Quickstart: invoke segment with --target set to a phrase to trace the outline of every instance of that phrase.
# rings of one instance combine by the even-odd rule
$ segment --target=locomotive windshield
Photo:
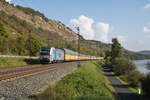
[[[49,55],[49,53],[47,52],[41,52],[40,55]]]
[[[50,51],[50,47],[43,47],[42,46],[41,51],[48,51],[49,52]]]

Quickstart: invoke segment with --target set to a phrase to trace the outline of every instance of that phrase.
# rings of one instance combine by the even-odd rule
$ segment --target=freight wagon
[[[52,63],[59,62],[70,61],[85,60],[90,60],[101,59],[100,57],[90,56],[89,55],[77,54],[79,53],[65,48],[61,49],[52,47],[41,47],[40,52],[40,62],[43,63]]]

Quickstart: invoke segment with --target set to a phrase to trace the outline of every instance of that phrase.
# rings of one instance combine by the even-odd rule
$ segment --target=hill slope
[[[59,48],[68,48],[77,51],[77,39],[78,35],[75,33],[68,27],[59,21],[51,20],[47,18],[41,13],[30,8],[23,8],[25,7],[11,5],[3,0],[1,0],[0,3],[0,45],[0,54],[4,54],[23,55],[38,55],[40,46],[53,46]],[[95,56],[104,55],[104,52],[110,50],[111,46],[111,44],[106,44],[99,41],[91,40],[86,40],[81,36],[80,35],[81,45],[81,53],[84,54],[94,55]],[[150,56],[139,54],[137,53],[124,50],[125,55],[134,58],[138,57],[138,58],[142,57],[142,59],[145,58],[150,58]]]
[[[144,51],[140,51],[139,53],[144,54],[150,54],[150,50],[142,50]]]

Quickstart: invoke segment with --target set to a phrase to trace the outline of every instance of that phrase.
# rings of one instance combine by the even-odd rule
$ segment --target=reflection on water
[[[150,72],[149,68],[148,70],[146,63],[147,65],[147,62],[150,62],[150,60],[135,60],[134,62],[136,65],[137,69],[141,72],[146,74]]]

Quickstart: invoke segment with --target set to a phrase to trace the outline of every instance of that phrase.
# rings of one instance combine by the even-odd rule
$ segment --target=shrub
[[[142,81],[142,88],[143,92],[145,95],[150,97],[150,73],[148,74],[147,75]]]
[[[129,59],[128,59],[124,57],[119,57],[115,58],[112,62],[112,67],[114,72],[118,75],[123,75],[130,72],[131,71],[135,70],[136,68],[135,64]]]
[[[42,44],[39,40],[34,37],[32,37],[27,40],[25,46],[26,44],[26,49],[29,50],[31,56],[35,56],[38,55],[40,48]]]
[[[105,62],[106,66],[111,67],[111,56],[108,56],[106,59],[106,64]]]
[[[129,83],[129,85],[136,87],[140,86],[140,81],[144,76],[145,75],[141,73],[137,70],[132,70],[134,71],[131,71],[125,75],[126,78]]]

